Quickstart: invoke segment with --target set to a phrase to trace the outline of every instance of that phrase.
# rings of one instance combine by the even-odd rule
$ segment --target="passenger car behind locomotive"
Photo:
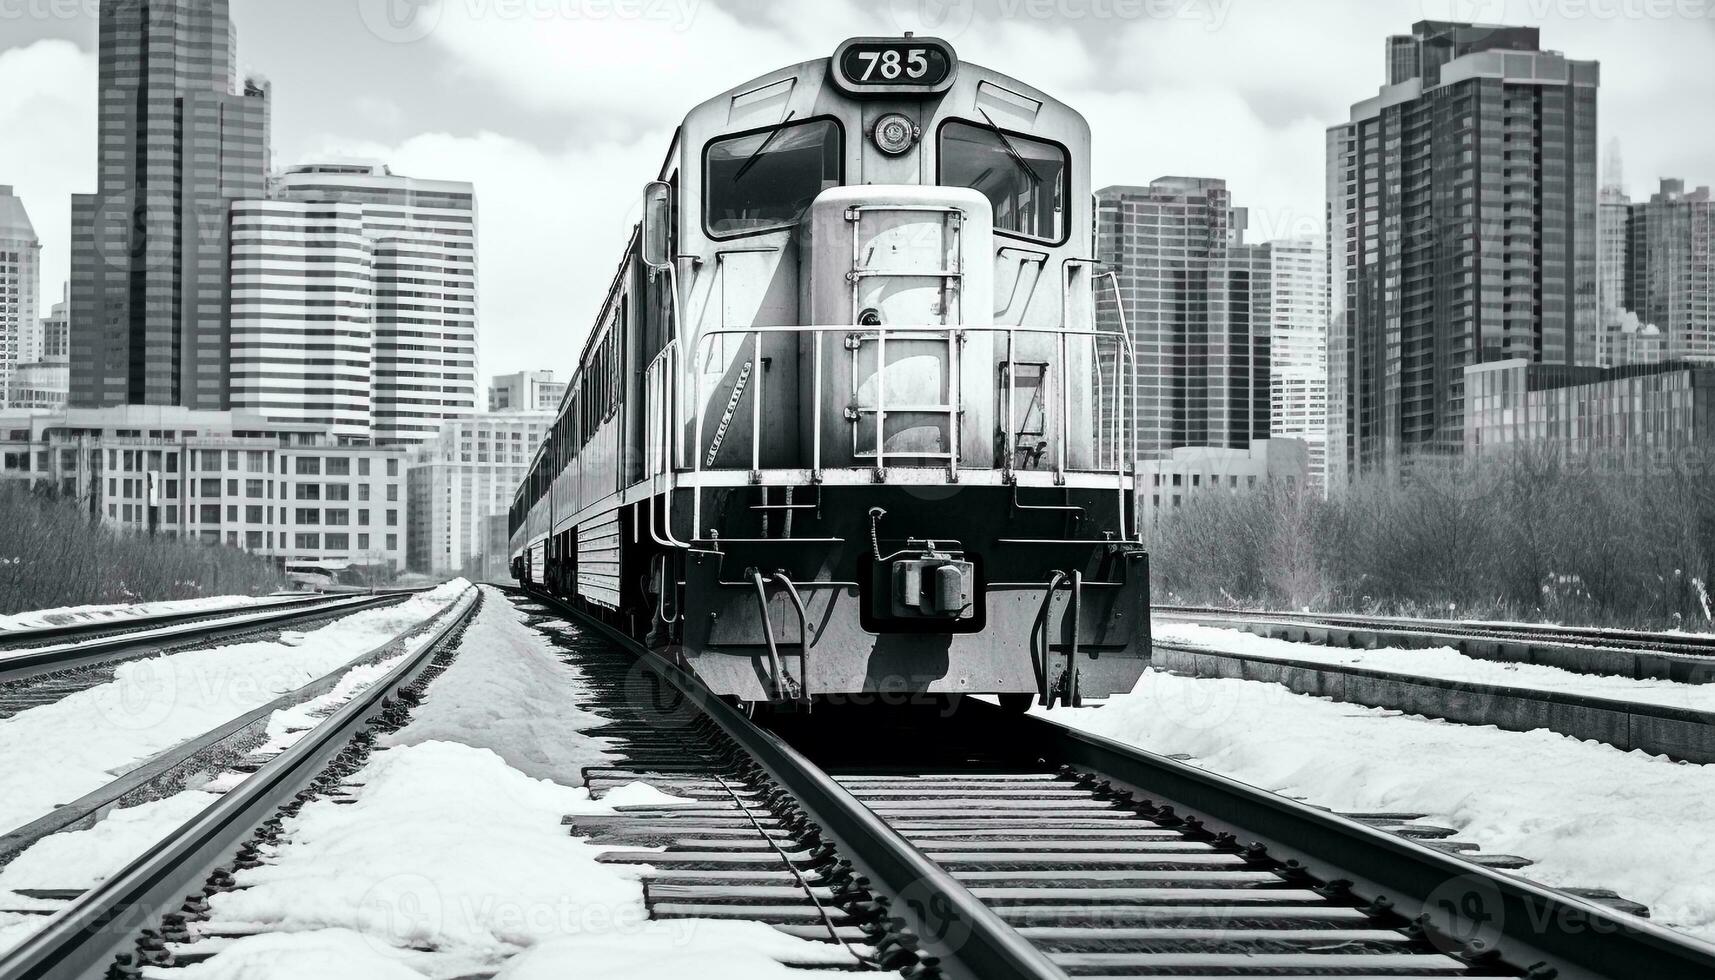
[[[1067,702],[1131,689],[1148,655],[1147,556],[1134,537],[1131,434],[1119,422],[1134,375],[1126,337],[1094,327],[1095,270],[1088,125],[1076,111],[1015,79],[959,60],[943,40],[910,37],[850,39],[832,57],[777,70],[697,105],[679,127],[552,428],[511,508],[513,574],[529,587],[561,595],[696,672],[714,692],[750,703],[867,694],[996,694],[1013,704]]]

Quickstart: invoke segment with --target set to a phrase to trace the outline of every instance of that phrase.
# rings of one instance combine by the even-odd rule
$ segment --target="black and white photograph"
[[[1715,0],[0,0],[0,980],[809,980],[870,973],[906,980],[1116,980],[1122,978],[1709,980],[1715,972]]]

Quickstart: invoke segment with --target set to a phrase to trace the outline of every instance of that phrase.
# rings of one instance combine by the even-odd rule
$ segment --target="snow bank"
[[[4,893],[25,889],[62,889],[91,887],[106,879],[218,799],[218,794],[199,791],[187,791],[159,800],[117,810],[87,829],[63,832],[42,839],[0,869],[0,906],[19,908],[20,897]],[[56,902],[31,907],[58,907]]]
[[[118,666],[113,681],[0,720],[0,757],[8,760],[0,777],[0,830],[20,826],[101,786],[146,758],[205,732],[333,670],[441,611],[470,586],[461,579],[393,605],[354,613],[314,631],[272,642],[253,642],[132,661]]]
[[[1715,684],[1690,684],[1654,679],[1639,680],[1620,676],[1584,674],[1544,665],[1511,663],[1473,658],[1449,647],[1418,649],[1388,648],[1357,650],[1261,637],[1236,629],[1157,621],[1152,626],[1155,640],[1233,652],[1252,657],[1344,665],[1466,683],[1506,686],[1705,711],[1715,711]]]
[[[1132,693],[1114,697],[1103,707],[1054,711],[1047,719],[1161,753],[1187,753],[1202,767],[1272,791],[1343,811],[1412,811],[1455,829],[1488,852],[1517,854],[1537,861],[1522,873],[1551,886],[1608,888],[1650,907],[1655,920],[1705,939],[1715,941],[1715,821],[1709,818],[1709,800],[1715,799],[1715,766],[1688,765],[1540,730],[1526,734],[1462,725],[1297,695],[1278,685],[1240,680],[1185,678],[1147,670]]]
[[[0,631],[67,625],[94,622],[115,622],[139,617],[184,612],[234,610],[278,600],[278,596],[255,596],[231,595],[127,604],[73,606],[24,612],[0,617]]]
[[[289,949],[290,970],[246,950],[259,942],[244,939],[188,977],[250,977],[304,975],[295,961],[327,955],[356,934],[372,947],[371,961],[439,978],[494,970],[516,953],[537,947],[540,960],[523,960],[518,969],[553,969],[568,956],[586,958],[577,975],[683,976],[687,953],[701,959],[742,945],[757,957],[805,963],[844,963],[839,951],[765,930],[762,934],[694,920],[648,921],[637,866],[597,864],[596,856],[609,849],[569,836],[560,820],[567,813],[613,813],[607,801],[591,801],[587,790],[532,778],[510,767],[493,751],[441,740],[380,750],[354,779],[353,802],[312,801],[285,828],[291,842],[276,849],[265,864],[237,875],[243,889],[214,896],[208,930],[263,928],[311,935]],[[648,972],[617,974],[587,966],[602,956]],[[406,949],[433,950],[433,957],[402,957]],[[638,798],[642,788],[621,789],[629,802]],[[672,972],[653,972],[670,960]]]
[[[487,600],[466,632],[457,660],[436,679],[405,729],[383,738],[383,745],[407,745],[442,739],[494,750],[513,768],[533,777],[549,779],[564,786],[582,785],[582,767],[616,762],[599,730],[609,720],[580,706],[591,699],[582,671],[562,661],[565,652],[526,623],[527,616],[496,590],[487,590]]]

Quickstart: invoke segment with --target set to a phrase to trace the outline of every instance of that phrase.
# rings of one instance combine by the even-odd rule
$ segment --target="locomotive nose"
[[[959,330],[993,324],[993,240],[991,203],[981,193],[967,188],[915,185],[859,185],[829,188],[817,196],[803,218],[801,302],[810,324],[852,324],[854,331],[802,354],[816,361],[817,370],[802,373],[802,404],[817,406],[823,433],[850,431],[852,437],[826,442],[829,466],[992,466],[994,340],[992,332]],[[808,440],[816,417],[806,412],[804,436]]]

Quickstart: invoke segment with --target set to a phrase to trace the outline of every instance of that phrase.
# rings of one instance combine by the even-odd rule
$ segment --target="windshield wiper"
[[[1018,151],[1014,145],[994,121],[987,111],[979,106],[978,110],[983,116],[990,130],[999,140],[1016,165],[1022,169],[1036,184],[1042,184],[1041,178]]]
[[[735,174],[733,180],[734,185],[740,182],[764,152],[783,131],[787,122],[791,120],[796,110],[789,112],[783,117],[779,126],[770,132],[758,147],[745,160]]]

